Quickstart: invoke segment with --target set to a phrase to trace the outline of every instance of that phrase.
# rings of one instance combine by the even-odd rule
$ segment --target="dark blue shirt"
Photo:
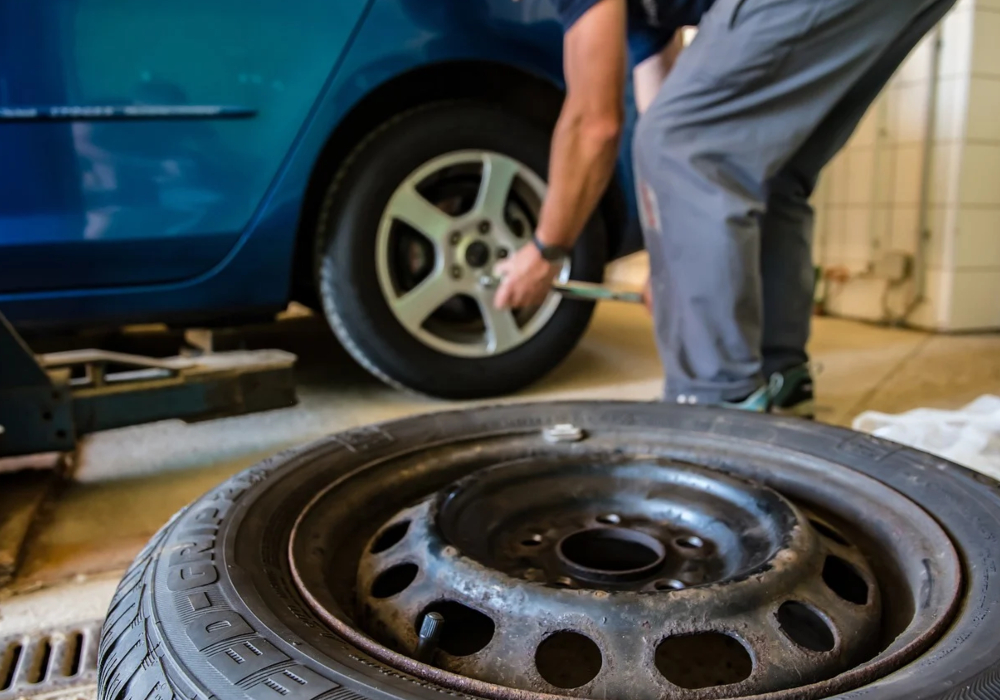
[[[657,53],[665,47],[679,27],[699,25],[702,16],[713,4],[714,0],[627,0],[629,17],[629,45],[632,62],[637,64]],[[564,26],[567,30],[586,12],[602,0],[555,0]]]

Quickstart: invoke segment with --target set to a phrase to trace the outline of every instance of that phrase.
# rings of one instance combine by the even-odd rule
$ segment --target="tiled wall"
[[[961,0],[942,25],[930,168],[931,175],[926,223],[925,299],[914,306],[915,286],[912,278],[894,285],[885,280],[885,268],[874,264],[892,252],[915,255],[921,234],[920,212],[929,100],[932,88],[934,35],[929,36],[917,47],[870,110],[851,141],[825,171],[814,198],[817,214],[816,263],[836,277],[825,284],[826,307],[829,313],[873,320],[901,320],[922,327],[944,330],[1000,329],[1000,0]]]

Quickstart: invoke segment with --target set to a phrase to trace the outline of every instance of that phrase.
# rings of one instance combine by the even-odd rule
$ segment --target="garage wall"
[[[904,321],[923,328],[954,331],[1000,328],[1000,104],[1000,0],[961,0],[942,24],[940,34],[929,36],[917,47],[866,116],[853,139],[822,176],[814,200],[817,212],[816,263],[826,272],[821,291],[829,314],[879,321]],[[939,54],[933,48],[939,35],[941,41]],[[930,173],[924,196],[925,167]]]

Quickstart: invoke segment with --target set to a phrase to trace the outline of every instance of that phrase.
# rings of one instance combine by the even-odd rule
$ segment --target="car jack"
[[[72,451],[81,436],[99,431],[169,419],[193,422],[289,407],[297,403],[293,373],[296,355],[278,350],[243,351],[208,353],[198,357],[156,358],[98,350],[76,350],[35,356],[4,316],[0,312],[0,457]]]

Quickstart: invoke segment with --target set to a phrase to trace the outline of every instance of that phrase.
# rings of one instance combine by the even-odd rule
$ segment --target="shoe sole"
[[[806,400],[789,407],[784,407],[774,406],[772,412],[778,415],[801,418],[808,420],[815,420],[816,408],[815,400]]]

